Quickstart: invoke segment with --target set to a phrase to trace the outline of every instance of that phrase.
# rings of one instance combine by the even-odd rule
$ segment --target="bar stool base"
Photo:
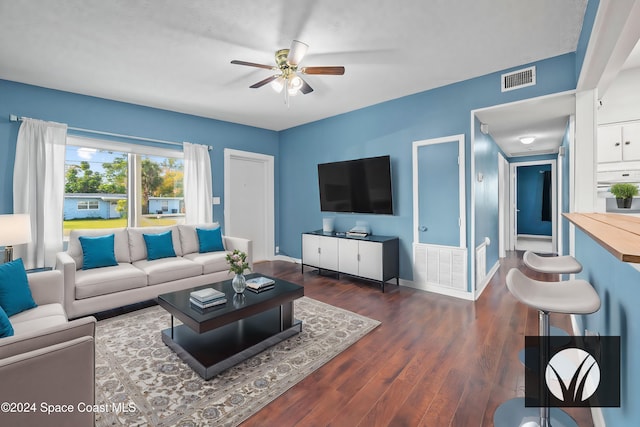
[[[525,402],[524,398],[515,398],[507,401],[500,405],[496,410],[494,414],[494,427],[536,427],[540,425],[540,408],[534,407],[525,407]],[[554,427],[579,427],[574,419],[561,409],[557,408],[550,408],[550,425]]]

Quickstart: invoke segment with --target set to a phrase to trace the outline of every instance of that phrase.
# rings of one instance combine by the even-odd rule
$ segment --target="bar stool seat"
[[[524,304],[544,312],[549,312],[569,314],[592,314],[600,309],[600,298],[589,282],[579,279],[557,282],[547,282],[531,279],[517,269],[512,269],[508,272],[506,280],[507,286],[514,297]]]
[[[590,314],[599,310],[601,302],[599,296],[591,285],[586,281],[578,279],[560,282],[545,282],[532,279],[524,275],[519,269],[511,269],[506,276],[507,287],[512,295],[521,302],[539,311],[539,336],[549,336],[549,313],[578,314]],[[541,408],[525,407],[525,398],[515,398],[501,404],[494,413],[494,427],[507,427],[529,425],[549,426],[560,427],[577,426],[576,422],[565,412],[557,408],[539,407]]]
[[[553,257],[542,257],[530,251],[526,251],[523,256],[523,261],[526,266],[535,271],[543,273],[560,274],[567,274],[578,273],[582,271],[582,266],[574,257],[569,255]]]

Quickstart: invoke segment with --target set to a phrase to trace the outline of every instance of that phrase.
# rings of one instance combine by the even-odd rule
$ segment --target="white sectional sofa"
[[[87,230],[72,230],[67,251],[57,254],[56,269],[62,271],[64,282],[64,307],[69,318],[74,318],[155,298],[160,294],[207,284],[232,278],[228,271],[226,253],[237,249],[246,253],[250,268],[252,264],[252,242],[246,239],[223,236],[224,251],[200,253],[198,235],[195,228],[208,229],[219,227],[215,222],[210,224]],[[117,265],[97,268],[83,269],[83,254],[79,236],[104,236],[114,234],[114,251]],[[170,230],[174,249],[176,256],[152,260],[147,260],[147,249],[143,235],[162,233]]]

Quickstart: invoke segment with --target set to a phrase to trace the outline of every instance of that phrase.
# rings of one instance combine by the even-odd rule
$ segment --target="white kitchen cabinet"
[[[603,125],[598,127],[597,134],[597,159],[598,163],[603,163],[640,160],[640,123],[625,123],[627,124]]]
[[[320,231],[302,234],[302,267],[304,272],[304,265],[317,268],[320,270],[324,269],[372,280],[379,282],[384,293],[384,283],[394,277],[399,284],[399,239],[395,237],[379,236],[371,235],[364,238],[352,238],[342,235],[334,235],[326,236]],[[330,249],[323,249],[322,241]],[[334,259],[336,260],[335,266],[331,266]],[[329,263],[326,258],[331,258]]]

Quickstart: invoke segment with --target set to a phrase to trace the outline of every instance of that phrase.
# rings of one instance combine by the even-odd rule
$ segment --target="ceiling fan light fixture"
[[[281,93],[284,87],[285,81],[285,79],[281,76],[271,82],[271,86],[277,93]]]
[[[297,66],[305,55],[307,50],[309,46],[306,44],[297,40],[293,40],[288,56],[288,63],[293,66]]]
[[[520,137],[520,142],[523,144],[527,145],[532,143],[535,141],[535,137],[533,136],[523,136],[525,137]]]

